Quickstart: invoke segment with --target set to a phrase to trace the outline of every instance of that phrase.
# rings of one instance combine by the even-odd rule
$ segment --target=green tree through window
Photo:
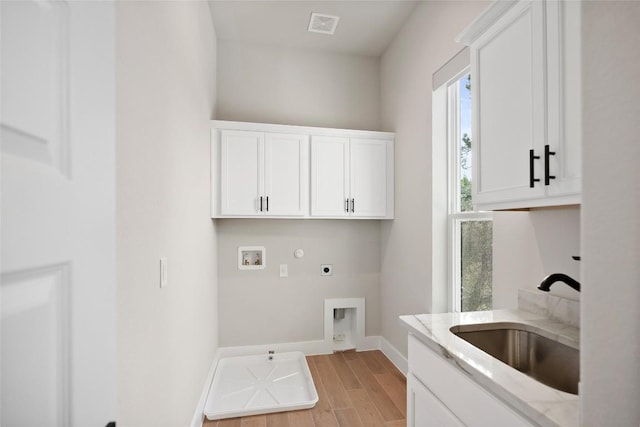
[[[452,214],[452,223],[455,228],[453,244],[459,256],[455,276],[459,278],[459,310],[464,311],[491,310],[492,306],[492,222],[489,214],[481,215],[474,211],[472,197],[472,146],[471,123],[471,75],[467,75],[458,80],[456,93],[457,113],[458,119],[456,125],[457,129],[451,134],[456,135],[457,159],[455,178],[458,182],[453,196],[457,198],[457,206]]]

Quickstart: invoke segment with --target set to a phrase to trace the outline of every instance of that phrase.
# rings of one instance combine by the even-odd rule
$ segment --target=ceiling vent
[[[337,16],[316,13],[312,13],[309,24],[308,31],[311,32],[333,35],[336,29],[338,22],[340,18]]]

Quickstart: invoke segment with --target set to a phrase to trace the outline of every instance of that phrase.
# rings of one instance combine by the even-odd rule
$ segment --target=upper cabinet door
[[[521,0],[516,2],[494,2],[458,39],[470,45],[472,78],[473,138],[474,149],[473,164],[473,199],[477,209],[503,209],[580,204],[581,182],[581,14],[582,2],[559,0]]]
[[[350,210],[352,216],[373,217],[383,217],[387,215],[387,141],[383,140],[359,139],[352,138],[350,142]]]
[[[308,201],[308,139],[306,135],[276,134],[266,133],[264,151],[264,173],[263,214],[271,216],[305,216],[306,208]]]
[[[556,197],[573,195],[577,204],[581,190],[581,143],[582,139],[581,124],[582,103],[581,96],[581,16],[582,2],[572,1],[546,0],[547,52],[548,143],[551,151],[557,153],[549,158],[549,174],[555,177],[547,187],[547,194],[551,197]]]
[[[471,58],[474,162],[473,199],[475,204],[496,203],[540,197],[544,196],[544,185],[535,181],[538,185],[531,187],[531,180],[542,179],[544,169],[542,149],[545,141],[545,115],[544,4],[539,1],[521,1],[510,9],[483,34],[470,44]]]
[[[221,193],[221,215],[260,215],[260,197],[262,193],[263,171],[262,161],[264,145],[264,133],[257,132],[230,130],[222,130],[220,151],[221,159],[221,173],[220,177]],[[262,200],[263,208],[266,201]]]
[[[349,197],[349,138],[339,137],[328,137],[312,136],[311,145],[311,216],[335,217],[348,216],[350,208],[348,201]]]

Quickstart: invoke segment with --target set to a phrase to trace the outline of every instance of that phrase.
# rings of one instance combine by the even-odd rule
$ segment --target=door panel
[[[54,1],[1,2],[2,101],[1,218],[1,375],[2,425],[75,426],[104,425],[115,419],[115,233],[114,12],[112,2],[89,3]]]
[[[69,425],[69,386],[70,382],[68,360],[70,351],[68,308],[70,304],[69,295],[69,263],[57,266],[13,274],[4,275],[2,287],[2,382],[10,386],[2,395],[2,413],[3,425],[14,425],[15,420],[20,420],[20,425]],[[34,403],[32,390],[37,390],[39,398],[37,402],[38,410],[32,410]]]
[[[64,174],[68,174],[68,128],[69,112],[68,103],[69,11],[65,2],[44,2],[26,1],[5,5],[2,9],[2,100],[3,104],[2,131],[2,151],[53,166]]]

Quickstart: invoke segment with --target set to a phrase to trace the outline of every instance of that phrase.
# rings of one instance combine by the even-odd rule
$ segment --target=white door
[[[321,137],[313,136],[311,142],[311,216],[340,217],[349,216],[349,139],[341,137]]]
[[[543,3],[538,1],[521,1],[511,8],[490,29],[471,45],[473,137],[473,170],[474,204],[495,203],[541,197],[545,192],[543,179],[544,169],[544,145],[545,135],[544,76],[545,72]],[[530,178],[536,179],[534,188],[530,188]],[[530,166],[530,150],[534,150],[532,161]]]
[[[259,215],[266,209],[266,203],[263,196],[263,164],[264,134],[261,132],[221,130],[221,215],[228,215],[249,216]]]
[[[308,200],[308,140],[306,135],[278,134],[266,133],[265,137],[264,154],[264,194],[264,215],[287,216],[304,216]]]
[[[100,2],[26,1],[1,3],[2,100],[1,123],[2,152],[1,169],[2,188],[1,261],[1,426],[104,426],[115,419],[115,220],[114,105],[114,12],[112,3]]]
[[[382,140],[356,139],[352,138],[350,142],[350,171],[351,215],[365,217],[386,217],[387,183],[387,141]]]

